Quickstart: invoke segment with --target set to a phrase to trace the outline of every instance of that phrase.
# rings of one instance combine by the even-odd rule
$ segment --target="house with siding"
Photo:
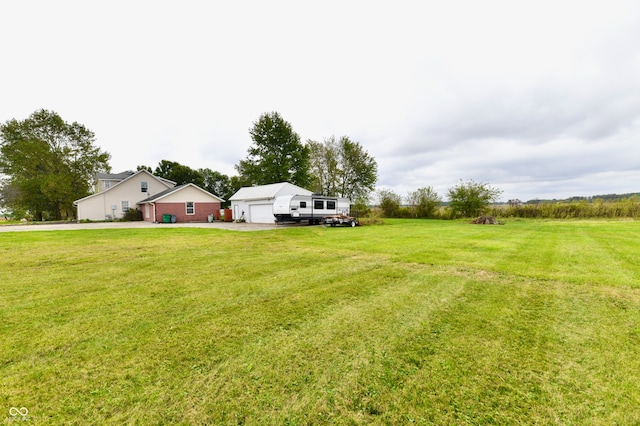
[[[97,174],[94,185],[95,193],[73,202],[77,209],[77,220],[92,220],[99,221],[121,219],[129,209],[136,208],[137,202],[150,196],[164,191],[175,186],[175,182],[156,176],[146,170],[142,170],[135,172],[129,171],[116,174]]]

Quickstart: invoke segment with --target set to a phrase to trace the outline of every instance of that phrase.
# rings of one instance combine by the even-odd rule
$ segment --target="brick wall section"
[[[215,220],[219,220],[220,216],[220,203],[210,202],[195,202],[195,215],[186,215],[186,203],[156,203],[156,222],[163,222],[163,214],[176,215],[176,222],[207,222],[209,214],[213,214]]]

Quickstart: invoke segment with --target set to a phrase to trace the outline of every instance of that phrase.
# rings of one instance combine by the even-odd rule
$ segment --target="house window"
[[[130,207],[129,206],[129,201],[121,201],[121,208],[122,212],[126,212],[129,211]]]
[[[111,187],[111,182],[109,181],[103,181],[103,185],[104,189],[107,189]]]
[[[336,208],[336,204],[335,201],[327,201],[327,209],[334,209]]]
[[[141,192],[143,193],[147,193],[148,191],[148,182],[141,182]]]
[[[301,201],[300,204],[300,208],[305,208],[307,207],[306,202],[307,201]]]
[[[324,201],[320,200],[314,200],[314,209],[319,209],[317,210],[324,209]]]
[[[189,215],[194,215],[195,213],[195,203],[193,202],[186,202],[186,214]]]

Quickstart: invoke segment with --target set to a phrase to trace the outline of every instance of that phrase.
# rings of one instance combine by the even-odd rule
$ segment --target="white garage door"
[[[247,217],[247,221],[253,223],[274,223],[275,219],[273,215],[272,204],[258,204],[254,205],[249,205],[249,217]]]

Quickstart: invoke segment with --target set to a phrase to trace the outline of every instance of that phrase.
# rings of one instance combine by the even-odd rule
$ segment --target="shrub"
[[[449,208],[450,208],[452,217],[475,217],[485,212],[491,202],[495,202],[502,192],[501,190],[492,187],[485,183],[477,183],[472,180],[465,182],[461,180],[458,184],[448,190],[448,197],[450,201]]]
[[[441,199],[432,187],[428,186],[428,187],[419,188],[418,190],[411,192],[407,195],[407,199],[409,206],[409,212],[411,217],[427,218],[431,218],[435,217],[441,202]]]
[[[383,212],[385,217],[390,218],[399,216],[399,211],[402,197],[393,191],[389,189],[381,189],[378,191],[379,203],[380,207]]]
[[[121,220],[124,221],[141,221],[143,220],[142,211],[139,209],[129,209],[123,216]]]
[[[359,219],[359,223],[361,226],[372,225],[380,225],[384,224],[383,215],[381,209],[371,209],[369,214],[365,217]]]
[[[350,207],[350,214],[355,217],[360,218],[368,216],[370,214],[371,210],[363,199],[359,199],[355,204]]]

